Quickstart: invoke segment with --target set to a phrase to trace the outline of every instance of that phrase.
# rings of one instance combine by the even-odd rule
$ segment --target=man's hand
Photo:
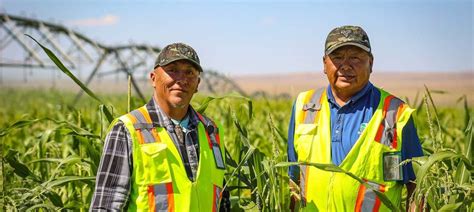
[[[295,211],[295,207],[298,201],[301,201],[300,190],[300,189],[297,183],[290,179],[289,183],[290,191],[290,211]]]
[[[406,184],[407,191],[406,210],[407,211],[413,212],[418,211],[424,211],[422,210],[424,203],[424,197],[418,205],[417,204],[415,201],[415,197],[413,196],[415,188],[416,188],[416,184],[412,182],[410,182]],[[429,211],[428,207],[426,211]]]

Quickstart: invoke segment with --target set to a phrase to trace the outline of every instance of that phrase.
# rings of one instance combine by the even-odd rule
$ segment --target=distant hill
[[[404,99],[406,97],[413,102],[418,92],[421,98],[424,91],[424,85],[433,90],[446,92],[444,94],[436,93],[432,94],[436,104],[448,106],[452,106],[456,105],[456,100],[463,95],[467,96],[470,106],[474,108],[474,71],[468,72],[441,73],[435,72],[430,73],[404,72],[378,72],[374,71],[371,76],[371,81],[376,85]],[[285,74],[243,75],[229,77],[233,80],[241,87],[243,91],[250,95],[258,93],[260,94],[265,93],[270,96],[282,96],[294,98],[299,92],[313,88],[327,86],[327,81],[326,76],[320,71],[313,72],[304,72]],[[20,80],[12,81],[4,80],[0,83],[0,87],[31,88],[53,88],[72,91],[78,91],[80,88],[64,75],[54,81],[48,80],[38,80],[30,79],[26,82]],[[115,80],[111,79],[106,80],[100,79],[93,80],[90,86],[95,92],[102,93],[121,93],[126,94],[127,86],[126,79],[122,77]],[[144,81],[139,81],[140,87],[145,96],[150,96],[152,91],[148,82]]]
[[[383,72],[377,73],[375,70],[371,75],[370,79],[372,83],[402,98],[406,97],[413,102],[418,92],[420,95],[420,99],[425,89],[425,84],[430,90],[445,91],[445,94],[433,93],[433,97],[436,103],[442,105],[452,105],[456,104],[456,100],[464,94],[467,95],[470,106],[474,106],[474,71],[468,72],[442,73],[438,73],[434,72],[430,73],[390,72]],[[294,97],[301,91],[326,86],[328,85],[327,79],[323,72],[314,72],[285,74],[265,75],[238,76],[233,78],[240,87],[246,92],[251,94],[256,91],[264,91],[272,95],[276,95],[286,93]]]

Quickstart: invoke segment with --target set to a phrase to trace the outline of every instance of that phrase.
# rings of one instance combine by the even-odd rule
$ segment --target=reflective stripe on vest
[[[215,212],[219,211],[219,204],[222,197],[222,189],[217,186],[214,185],[213,194],[214,203],[213,206],[213,212]]]
[[[396,98],[395,99],[393,95],[389,95],[385,100],[383,110],[383,115],[384,119],[380,125],[375,138],[375,141],[385,145],[394,149],[398,148],[397,147],[397,136],[396,125],[397,113],[403,109],[403,103],[400,99]]]
[[[137,134],[139,137],[140,144],[147,143],[159,142],[160,141],[159,136],[157,136],[156,130],[153,126],[151,119],[145,107],[142,107],[137,110],[132,111],[128,114],[127,115],[131,116],[135,122],[132,121],[134,127],[137,132]]]
[[[303,207],[306,205],[306,200],[307,186],[308,174],[309,166],[305,165],[300,165],[300,185],[300,192],[301,200]]]
[[[166,183],[154,185],[148,187],[149,200],[150,207],[150,211],[174,211],[174,207],[173,187],[171,181],[170,183]]]
[[[373,189],[368,189],[364,184],[360,184],[358,195],[356,203],[356,206],[354,210],[355,211],[359,212],[360,211],[379,211],[380,205],[381,207],[381,202],[380,200],[373,190],[377,190],[383,193],[385,191],[385,187],[384,185],[380,185],[376,183],[365,180],[364,181]]]

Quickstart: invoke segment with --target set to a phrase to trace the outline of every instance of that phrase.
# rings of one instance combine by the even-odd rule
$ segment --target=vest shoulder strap
[[[160,140],[155,129],[149,114],[146,108],[146,106],[143,106],[139,108],[132,111],[126,115],[132,123],[135,130],[137,134],[138,140],[140,144],[149,143],[159,142]]]
[[[205,116],[197,112],[196,113],[199,119],[203,124],[205,128],[207,133],[212,134],[214,133],[219,134],[217,126],[212,120]]]
[[[301,123],[308,124],[313,124],[318,118],[318,114],[321,109],[321,98],[326,90],[325,88],[319,88],[319,89],[311,93],[310,92],[310,97],[307,96],[304,103],[302,108],[303,116],[303,122]]]
[[[197,115],[200,120],[203,124],[205,128],[206,132],[206,136],[209,144],[210,149],[213,151],[214,159],[215,159],[216,167],[219,169],[225,169],[225,165],[221,148],[220,136],[219,135],[218,129],[215,123],[211,120],[197,112],[196,113]]]
[[[384,100],[383,108],[382,112],[383,116],[383,120],[380,125],[375,138],[375,141],[385,145],[392,148],[397,148],[397,140],[396,123],[399,115],[398,114],[402,112],[403,108],[405,108],[405,103],[400,99],[392,95],[388,95]]]

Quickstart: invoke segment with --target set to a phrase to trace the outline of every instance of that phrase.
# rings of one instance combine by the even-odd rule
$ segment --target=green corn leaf
[[[103,104],[102,104],[100,105],[99,106],[100,110],[105,116],[109,124],[112,123],[112,122],[114,119],[112,114],[107,107]]]
[[[20,120],[16,122],[5,128],[1,129],[0,130],[0,137],[2,137],[8,134],[8,132],[14,129],[17,129],[32,125],[33,124],[38,122],[42,120],[43,119],[34,119],[32,120]]]
[[[440,123],[438,110],[436,104],[435,104],[431,94],[432,92],[432,90],[429,90],[427,86],[425,85],[424,84],[426,96],[428,97],[427,100],[429,100],[430,104],[434,111],[434,115],[436,122],[437,127],[438,125],[438,132],[441,132],[441,123]]]
[[[470,177],[470,173],[467,169],[465,165],[464,161],[459,161],[459,163],[456,170],[455,181],[459,184],[463,184],[469,181]],[[466,130],[466,140],[467,146],[464,151],[463,155],[467,158],[472,158],[472,154],[473,136],[473,130],[472,119],[470,119],[468,126]]]
[[[15,150],[9,149],[5,158],[5,159],[8,163],[14,170],[14,173],[23,178],[25,178],[29,177],[35,181],[38,182],[40,182],[39,177],[38,177],[32,172],[30,170],[27,166],[19,161],[16,156],[18,152]]]
[[[436,211],[438,211],[439,210],[436,197],[434,197],[433,192],[429,192],[431,193],[428,193],[428,195],[426,199],[427,199],[428,204],[431,208],[431,210]]]
[[[61,160],[60,162],[53,172],[52,176],[55,176],[60,170],[60,169],[63,165],[67,165],[68,166],[82,162],[83,160],[82,158],[76,155],[71,155],[73,156],[70,156]]]
[[[232,191],[238,189],[250,189],[250,187],[248,186],[229,186],[225,189],[228,191]],[[238,175],[235,176],[238,177]]]
[[[95,181],[95,176],[89,176],[85,177],[81,176],[63,176],[56,179],[43,183],[43,186],[47,189],[49,190],[57,186],[60,186],[67,183],[72,182],[80,181],[86,183],[92,182]]]
[[[43,194],[47,197],[48,197],[48,198],[54,206],[59,207],[63,207],[64,205],[60,196],[55,192],[51,191],[48,191]]]
[[[244,146],[247,147],[251,146],[250,142],[249,144],[247,129],[241,125],[239,119],[233,114],[232,116],[233,122],[237,130],[240,135],[241,141],[243,141]]]
[[[444,211],[448,212],[449,211],[456,211],[462,204],[462,202],[460,202],[458,203],[449,204],[442,206],[439,210],[440,212]]]
[[[244,97],[242,97],[246,99],[244,100],[247,100],[248,109],[249,113],[248,111],[249,118],[248,116],[249,120],[251,120],[253,116],[253,104],[251,100],[249,99]]]
[[[325,171],[341,173],[344,173],[357,181],[365,186],[365,187],[370,189],[374,191],[374,192],[385,205],[393,211],[399,211],[399,209],[387,198],[385,194],[381,192],[376,189],[374,189],[367,183],[362,179],[356,176],[352,173],[344,170],[337,166],[333,164],[310,163],[308,162],[281,162],[277,164],[276,163],[275,167],[286,167],[296,165],[309,165]]]
[[[62,129],[61,132],[61,133],[69,135],[74,135],[86,137],[96,138],[100,138],[100,136],[92,133],[87,130],[80,127],[75,124],[68,121],[64,121],[48,118],[44,118],[51,121],[66,128],[67,130]]]
[[[423,97],[419,104],[414,108],[416,108],[415,113],[416,114],[420,114],[422,113],[424,109],[423,104],[424,106],[424,99]]]
[[[92,133],[70,122],[66,121],[59,121],[55,119],[49,118],[39,118],[41,119],[25,120],[20,120],[5,128],[0,130],[0,137],[2,137],[8,134],[10,130],[26,127],[42,121],[47,120],[51,121],[59,125],[63,125],[71,130],[68,134],[81,136],[97,138],[101,138],[99,136]]]
[[[248,164],[251,171],[251,179],[255,179],[256,186],[255,184],[254,188],[255,186],[259,192],[256,193],[258,197],[256,198],[260,198],[262,199],[264,195],[264,186],[266,185],[265,176],[264,178],[263,158],[264,155],[257,149],[256,149],[253,154],[249,159],[247,163]]]
[[[216,100],[220,100],[228,98],[232,98],[241,99],[245,100],[249,106],[249,117],[251,117],[252,113],[252,102],[249,98],[235,94],[230,94],[232,95],[227,95],[219,97],[214,97],[210,96],[206,97],[204,101],[201,102],[199,108],[198,108],[195,110],[199,113],[204,113],[207,108],[208,107],[210,102]]]
[[[272,134],[273,135],[279,139],[280,139],[285,143],[287,143],[287,139],[286,137],[277,126],[276,126],[274,121],[273,120],[272,116],[269,116],[269,124]],[[275,136],[276,135],[278,136]]]
[[[31,36],[27,34],[24,34],[29,37],[40,46],[43,50],[59,69],[73,80],[76,84],[80,86],[82,90],[88,94],[91,97],[99,102],[103,103],[102,102],[99,97],[98,97],[85,85],[77,78],[72,73],[69,69],[64,66],[64,65],[51,50],[47,48],[41,44],[35,39]]]
[[[226,157],[225,159],[226,165],[231,167],[236,168],[238,165],[233,159],[228,152],[226,148],[225,153],[225,157]]]
[[[219,98],[208,96],[208,98],[207,96],[203,102],[201,102],[200,107],[195,110],[199,113],[204,113],[208,106],[210,102],[216,99],[221,99]]]
[[[99,139],[101,137],[99,136],[94,134],[88,133],[81,133],[69,128],[70,129],[65,128],[67,129],[60,129],[59,131],[61,136],[62,135],[79,136],[86,137],[95,138]]]
[[[27,163],[27,164],[31,164],[41,162],[57,163],[62,163],[60,162],[64,159],[58,158],[40,158],[42,159],[38,159],[32,160],[28,162]]]
[[[458,103],[462,101],[463,103],[463,107],[465,115],[464,116],[464,122],[465,130],[468,130],[471,125],[470,124],[472,118],[471,115],[470,109],[468,103],[467,97],[468,96],[464,95],[463,96],[459,98],[456,102]]]
[[[32,211],[43,211],[38,209],[49,209],[53,211],[57,211],[59,209],[53,205],[52,205],[48,203],[44,203],[42,204],[37,204],[31,207],[26,210],[27,212]]]
[[[468,170],[472,170],[472,166],[470,161],[464,156],[455,152],[447,150],[445,150],[433,154],[429,156],[427,161],[420,167],[416,174],[417,178],[417,180],[416,178],[417,185],[422,185],[424,181],[425,177],[429,172],[429,170],[431,166],[438,162],[440,162],[447,159],[457,159],[457,158],[461,159],[464,164]]]
[[[245,186],[244,187],[234,186],[234,188],[232,189],[242,188],[240,189],[244,188],[248,188],[248,189],[252,188],[252,183],[251,183],[249,178],[245,175],[240,174],[237,174],[233,176],[236,177],[237,177],[241,182],[245,184]],[[228,188],[230,189],[229,186]]]
[[[82,137],[78,137],[76,138],[80,141],[81,145],[85,147],[87,154],[90,157],[93,173],[96,174],[96,171],[100,161],[101,152],[96,148],[94,146],[91,140]]]
[[[256,149],[252,146],[250,146],[244,156],[242,160],[234,170],[231,175],[227,178],[226,179],[226,185],[224,185],[223,190],[228,186],[228,184],[233,177],[240,171],[244,163],[245,165],[249,159],[253,154]]]
[[[333,172],[338,172],[342,173],[346,172],[339,167],[333,164],[326,164],[316,163],[298,162],[280,162],[274,166],[277,167],[286,167],[296,165],[310,165],[322,170]],[[361,180],[362,182],[364,181],[362,180]]]
[[[68,157],[67,158],[61,159],[61,163],[57,166],[60,167],[64,165],[71,165],[82,162],[83,160],[85,160],[80,157],[76,155],[72,155]]]
[[[63,208],[62,206],[62,211],[81,211],[81,209],[84,209],[88,207],[90,202],[91,197],[86,203],[85,205],[84,202],[76,201],[68,201],[68,202]],[[94,192],[90,192],[91,195]]]

